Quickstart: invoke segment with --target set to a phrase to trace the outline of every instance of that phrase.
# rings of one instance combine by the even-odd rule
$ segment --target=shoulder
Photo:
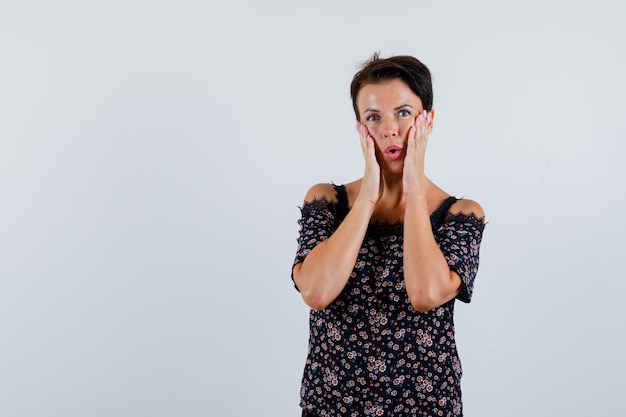
[[[330,202],[337,202],[336,192],[333,184],[327,183],[318,183],[320,184],[313,185],[307,192],[304,199],[305,203],[310,203],[316,200],[321,200],[325,199]]]
[[[476,218],[484,220],[485,214],[483,209],[480,204],[475,201],[468,199],[461,198],[463,199],[459,199],[451,206],[450,211],[451,214],[464,214],[468,215],[473,214]]]

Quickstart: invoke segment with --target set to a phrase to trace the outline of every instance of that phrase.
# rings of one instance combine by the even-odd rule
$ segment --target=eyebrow
[[[413,108],[411,105],[407,104],[403,104],[393,109],[395,111],[399,110],[406,107]],[[380,112],[380,110],[371,108],[369,108],[364,111],[365,112]]]

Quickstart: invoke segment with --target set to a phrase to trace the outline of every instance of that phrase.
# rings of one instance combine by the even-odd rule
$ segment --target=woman
[[[455,298],[469,303],[478,266],[479,247],[484,226],[484,213],[479,204],[470,200],[453,198],[424,175],[425,150],[434,119],[431,75],[427,67],[412,56],[397,56],[382,60],[376,53],[355,76],[351,85],[351,94],[365,166],[363,178],[342,186],[318,183],[307,192],[302,210],[297,253],[292,272],[294,282],[306,304],[311,307],[309,349],[301,390],[302,416],[462,416],[460,385],[461,369],[454,338],[453,311]]]

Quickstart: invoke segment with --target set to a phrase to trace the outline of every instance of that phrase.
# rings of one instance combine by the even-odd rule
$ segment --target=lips
[[[384,153],[389,159],[394,160],[399,158],[401,154],[402,149],[400,146],[396,145],[390,145],[384,149]]]

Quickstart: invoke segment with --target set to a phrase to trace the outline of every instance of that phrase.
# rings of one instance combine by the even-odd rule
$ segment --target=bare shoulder
[[[307,192],[305,196],[305,202],[312,202],[315,200],[320,200],[324,198],[330,201],[336,201],[336,193],[333,185],[329,183],[318,183],[320,184],[313,185]]]
[[[485,215],[484,211],[480,204],[475,201],[468,199],[459,199],[451,206],[450,211],[452,214],[456,214],[460,213],[470,215],[468,214],[473,214],[479,219],[484,219]]]

